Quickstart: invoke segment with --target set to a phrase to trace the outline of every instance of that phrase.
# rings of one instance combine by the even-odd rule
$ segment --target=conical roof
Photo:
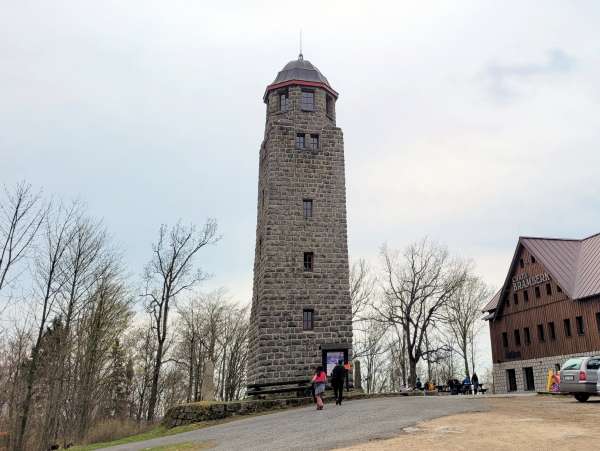
[[[289,62],[278,73],[275,79],[267,88],[265,94],[265,100],[269,91],[285,86],[294,84],[308,86],[321,87],[327,90],[337,98],[338,94],[331,86],[325,76],[309,61],[304,59],[301,53],[297,59]]]

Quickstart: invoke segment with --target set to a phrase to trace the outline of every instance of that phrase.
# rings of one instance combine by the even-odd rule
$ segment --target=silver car
[[[564,363],[560,371],[560,393],[572,394],[578,402],[584,402],[588,400],[590,396],[598,395],[597,383],[599,383],[598,372],[600,365],[600,356],[594,356],[590,357],[577,357],[569,359]]]

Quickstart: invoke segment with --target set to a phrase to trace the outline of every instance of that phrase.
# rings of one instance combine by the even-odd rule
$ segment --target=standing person
[[[473,389],[474,394],[476,395],[478,391],[479,383],[477,374],[474,372],[471,378],[471,382]]]
[[[314,392],[316,400],[317,406],[317,410],[323,410],[323,405],[324,405],[322,397],[325,390],[327,376],[321,365],[315,369],[315,373],[312,379],[312,383],[314,384]]]
[[[416,380],[415,388],[418,390],[421,390],[422,388],[422,384],[419,377],[417,377]]]
[[[334,391],[334,395],[336,400],[336,405],[341,405],[343,396],[344,382],[347,371],[343,363],[343,360],[338,360],[338,363],[333,369],[330,376],[331,378],[331,383]]]
[[[470,390],[471,386],[471,381],[469,377],[469,375],[468,375],[463,379],[462,384],[462,393],[465,394]]]

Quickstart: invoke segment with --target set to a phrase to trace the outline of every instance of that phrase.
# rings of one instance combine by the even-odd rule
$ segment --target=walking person
[[[314,388],[314,395],[316,399],[317,406],[317,410],[323,410],[323,405],[324,405],[322,396],[325,390],[327,376],[321,365],[315,369],[315,373],[312,379],[312,381]]]
[[[474,395],[477,395],[478,390],[479,386],[479,383],[477,374],[474,372],[471,378],[471,382],[473,389]]]
[[[337,406],[342,404],[343,395],[344,383],[346,376],[347,371],[343,363],[343,360],[338,360],[338,363],[333,369],[330,376],[331,384],[333,388]]]

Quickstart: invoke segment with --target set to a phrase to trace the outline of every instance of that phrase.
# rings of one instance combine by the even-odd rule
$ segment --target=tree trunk
[[[152,384],[151,389],[148,408],[147,419],[150,422],[154,420],[156,406],[157,402],[158,392],[158,387],[161,365],[162,367],[162,359],[163,345],[164,341],[159,341],[156,356],[153,372]]]

